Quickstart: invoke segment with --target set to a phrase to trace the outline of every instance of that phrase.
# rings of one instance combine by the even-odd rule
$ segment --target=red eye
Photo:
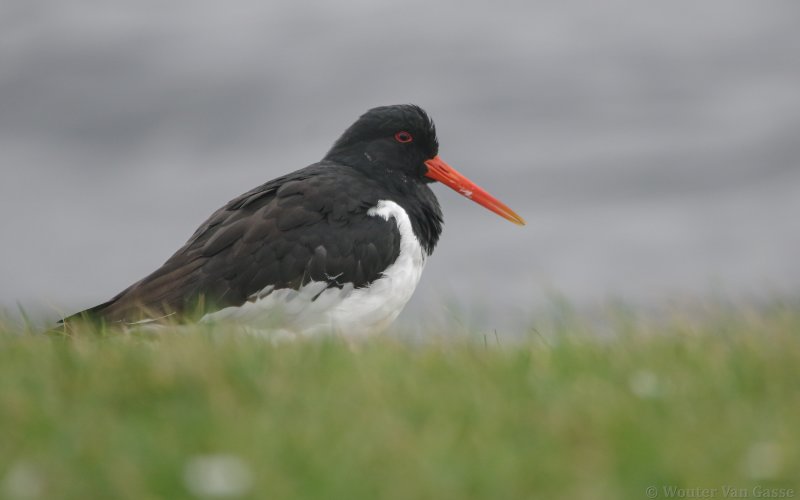
[[[413,137],[412,136],[409,132],[405,131],[401,131],[396,133],[394,137],[398,142],[403,143],[409,143],[413,141]]]

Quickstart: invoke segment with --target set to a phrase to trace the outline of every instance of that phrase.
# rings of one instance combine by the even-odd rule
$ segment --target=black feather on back
[[[400,249],[400,235],[395,221],[367,214],[381,200],[393,201],[405,209],[421,247],[430,255],[441,233],[442,218],[438,202],[427,184],[425,161],[439,153],[434,124],[421,108],[411,105],[375,107],[359,118],[336,142],[323,161],[268,182],[232,200],[206,220],[183,246],[157,270],[108,301],[75,316],[87,315],[111,322],[130,321],[172,314],[184,315],[196,311],[199,303],[203,312],[240,305],[256,296],[262,296],[278,289],[298,289],[311,281],[327,283],[327,287],[365,287],[377,279],[397,259]],[[415,140],[398,142],[394,135],[400,131],[411,134]]]
[[[327,282],[329,287],[341,287],[351,282],[355,288],[369,286],[398,257],[401,238],[395,221],[366,214],[380,199],[401,199],[377,183],[342,165],[319,163],[271,181],[232,200],[206,220],[185,244],[157,270],[105,303],[83,312],[108,321],[133,321],[154,315],[190,312],[200,300],[213,310],[241,304],[260,292],[285,288],[297,289],[311,281]],[[439,236],[441,218],[435,198],[427,186],[419,185],[417,196],[435,205],[413,203],[406,207],[419,242],[430,254]],[[426,220],[432,215],[425,211],[433,212],[434,227]]]

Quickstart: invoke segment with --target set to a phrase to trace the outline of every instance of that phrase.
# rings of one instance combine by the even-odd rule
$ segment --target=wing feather
[[[398,257],[400,239],[396,223],[366,214],[367,210],[376,204],[379,196],[358,183],[357,178],[343,186],[341,178],[347,171],[315,165],[265,184],[236,198],[217,211],[197,229],[187,243],[154,272],[125,290],[109,301],[84,312],[108,321],[134,321],[155,315],[190,313],[200,300],[211,310],[242,304],[253,296],[287,288],[296,290],[311,281],[324,283],[323,288],[363,287],[380,277],[382,271]]]

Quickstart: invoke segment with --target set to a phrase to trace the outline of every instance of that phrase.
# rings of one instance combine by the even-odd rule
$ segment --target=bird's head
[[[415,105],[393,105],[373,108],[364,114],[342,134],[327,154],[324,160],[334,161],[354,167],[370,176],[384,176],[403,183],[412,182],[428,183],[436,181],[443,183],[457,192],[516,224],[524,225],[524,220],[511,209],[444,162],[438,155],[439,147],[434,124],[423,109]]]

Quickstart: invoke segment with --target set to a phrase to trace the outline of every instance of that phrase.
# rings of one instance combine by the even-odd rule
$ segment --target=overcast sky
[[[717,293],[757,300],[769,295],[796,294],[800,285],[800,29],[800,3],[789,1],[564,2],[524,1],[498,3],[345,1],[317,4],[283,1],[117,1],[5,0],[0,6],[0,292],[0,306],[14,308],[16,302],[50,317],[100,303],[162,264],[215,208],[257,184],[319,160],[339,134],[363,111],[377,105],[411,102],[424,106],[438,124],[442,157],[528,219],[520,229],[441,186],[436,189],[445,214],[445,233],[402,320],[412,326],[455,305],[489,325],[528,317],[556,291],[580,307],[591,307],[613,298],[647,306]]]

